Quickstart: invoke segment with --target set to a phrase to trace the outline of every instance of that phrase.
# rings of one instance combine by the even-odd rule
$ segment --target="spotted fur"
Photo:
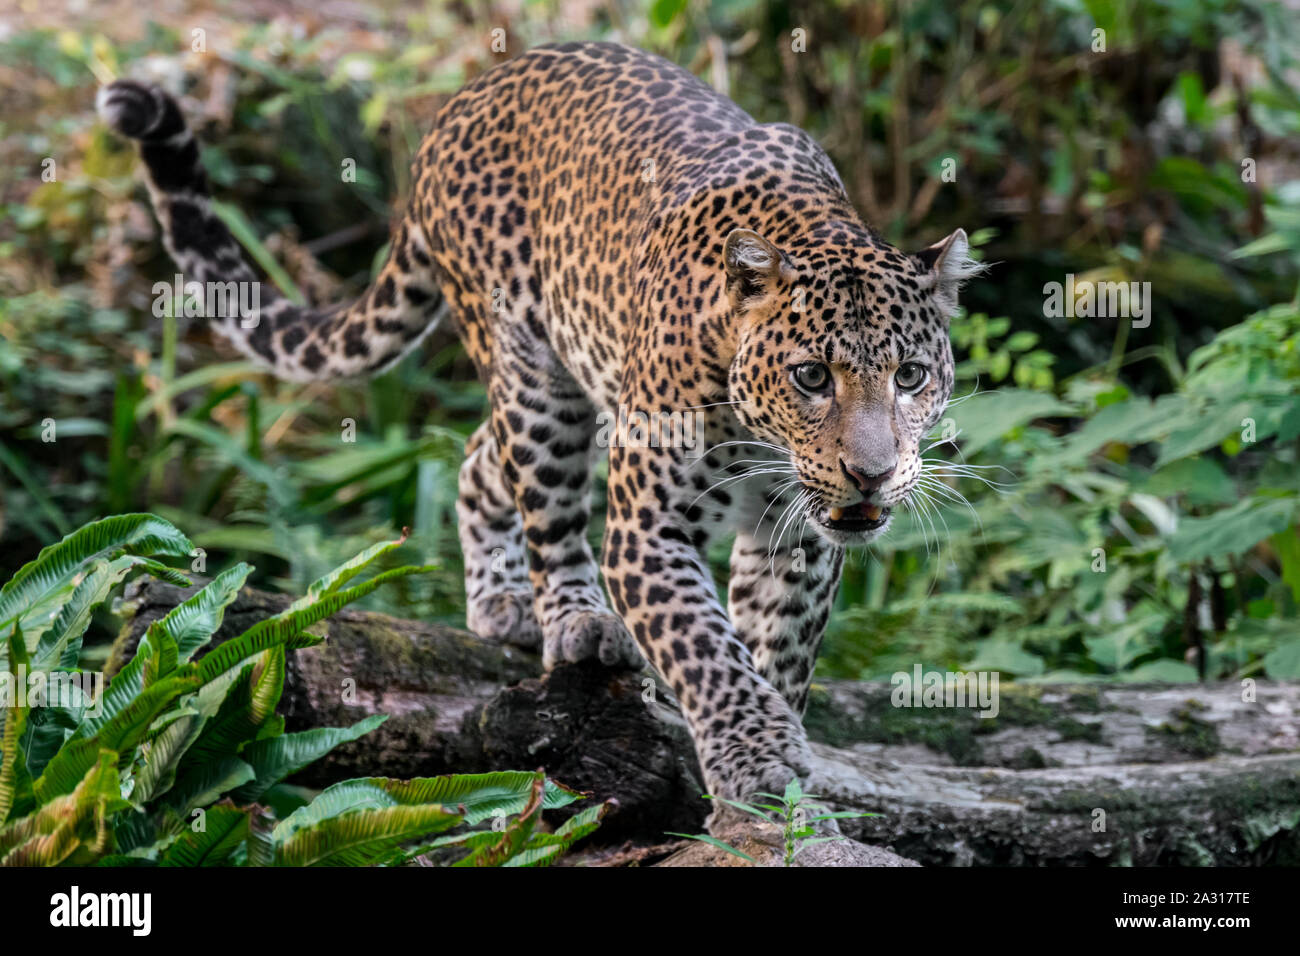
[[[941,416],[954,382],[947,327],[960,282],[975,272],[962,231],[914,256],[897,251],[858,219],[832,164],[810,136],[786,124],[761,124],[685,71],[655,56],[609,43],[540,47],[477,78],[444,106],[414,163],[414,192],[380,276],[357,303],[317,312],[275,298],[255,329],[218,319],[219,329],[250,355],[292,378],[330,378],[375,372],[397,360],[433,327],[443,303],[489,390],[491,415],[470,441],[460,475],[459,530],[465,555],[469,626],[487,637],[541,643],[546,667],[594,656],[610,664],[651,663],[683,704],[710,792],[734,798],[776,790],[810,767],[800,716],[842,565],[843,549],[885,532],[891,506],[907,498],[920,470],[919,442]],[[233,239],[210,208],[196,144],[173,101],[155,88],[119,81],[101,93],[100,111],[117,131],[138,140],[168,247],[190,280],[253,279]],[[702,412],[704,457],[678,447],[596,443],[601,417],[623,408],[645,413]],[[592,466],[609,453],[607,529],[600,566],[586,541]],[[736,533],[725,611],[703,554],[711,539]],[[917,368],[925,380],[913,390],[901,385]]]

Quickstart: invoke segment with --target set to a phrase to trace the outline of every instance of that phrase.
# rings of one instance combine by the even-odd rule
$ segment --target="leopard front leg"
[[[731,554],[728,608],[734,626],[750,650],[759,672],[781,693],[798,715],[805,711],[815,660],[838,586],[843,560],[843,549],[813,533],[800,536],[785,534],[774,540],[781,529],[759,526],[756,533],[738,532]]]
[[[614,604],[644,654],[666,680],[679,701],[688,722],[709,794],[745,801],[758,791],[781,793],[792,778],[806,776],[812,763],[800,720],[785,698],[759,671],[750,650],[738,636],[720,602],[701,549],[705,536],[690,500],[695,496],[680,464],[669,451],[660,449],[615,449],[610,452],[609,504],[603,561],[606,584]],[[729,814],[720,803],[711,820],[711,827]]]
[[[533,594],[527,571],[522,522],[511,491],[504,478],[497,441],[486,421],[471,437],[466,446],[466,458],[460,470],[457,509],[459,539],[464,557],[468,628],[482,637],[534,648],[542,641],[542,632],[533,610]]]
[[[502,471],[521,517],[534,609],[543,637],[543,666],[548,670],[561,662],[595,658],[610,666],[640,667],[645,664],[619,618],[609,610],[599,582],[599,572],[587,536],[590,513],[590,481],[595,451],[596,417],[592,403],[557,362],[499,356],[490,387],[493,433],[501,450]]]

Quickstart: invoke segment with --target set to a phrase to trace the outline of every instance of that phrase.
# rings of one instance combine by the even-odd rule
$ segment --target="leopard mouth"
[[[830,507],[824,511],[818,522],[829,530],[849,534],[860,534],[878,531],[888,523],[891,512],[890,508],[873,504],[866,498],[856,504],[842,507]]]

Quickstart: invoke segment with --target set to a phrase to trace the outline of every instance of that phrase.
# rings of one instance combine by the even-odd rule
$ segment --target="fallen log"
[[[390,715],[383,725],[360,740],[341,746],[293,778],[294,783],[316,788],[349,776],[426,776],[448,773],[544,767],[553,777],[579,789],[619,800],[619,812],[606,818],[600,832],[609,839],[700,830],[709,808],[699,797],[703,790],[685,722],[670,697],[647,701],[643,678],[631,672],[614,673],[596,664],[562,667],[542,681],[540,658],[536,651],[484,641],[469,632],[345,608],[319,626],[327,641],[289,656],[280,710],[289,732],[322,726],[347,726],[377,712]],[[106,671],[111,675],[129,658],[146,628],[195,591],[143,578],[130,585],[120,609],[128,618],[111,652]],[[206,651],[288,605],[290,599],[246,587],[227,609],[222,625]]]
[[[809,788],[836,807],[883,814],[844,823],[845,834],[902,855],[845,842],[807,851],[804,863],[828,865],[908,865],[905,857],[928,865],[1213,863],[1220,865],[1300,862],[1300,686],[1260,682],[1244,699],[1241,685],[1002,685],[998,717],[984,720],[970,710],[893,708],[888,684],[832,681],[816,686],[806,718],[817,761]],[[700,832],[708,809],[685,723],[671,696],[649,671],[613,673],[595,664],[563,666],[542,679],[536,652],[481,640],[465,631],[346,609],[325,622],[326,643],[291,655],[281,707],[289,730],[350,724],[372,713],[390,714],[384,726],[306,769],[294,782],[316,787],[352,775],[412,776],[540,766],[565,783],[620,802],[619,811],[607,818],[598,839],[627,842],[619,852],[594,844],[583,859],[652,862],[677,849],[672,865],[728,865],[740,859],[700,844],[667,844],[666,832]],[[145,628],[191,592],[149,580],[131,586],[123,606],[128,618],[110,656],[109,673],[129,657]],[[229,609],[214,645],[284,607],[289,599],[247,588]],[[761,829],[736,836],[771,862],[775,852],[770,833]]]

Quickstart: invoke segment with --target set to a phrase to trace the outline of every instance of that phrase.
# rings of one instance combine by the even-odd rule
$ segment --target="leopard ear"
[[[944,317],[949,317],[958,309],[958,293],[963,283],[985,271],[986,266],[972,258],[969,253],[969,241],[964,230],[958,229],[944,239],[914,254],[914,258],[922,265],[933,289],[933,295]]]
[[[778,280],[793,274],[793,268],[785,254],[776,246],[756,232],[746,229],[735,229],[727,236],[724,244],[723,257],[727,278],[726,287],[733,306],[738,309],[751,307],[776,289]]]

